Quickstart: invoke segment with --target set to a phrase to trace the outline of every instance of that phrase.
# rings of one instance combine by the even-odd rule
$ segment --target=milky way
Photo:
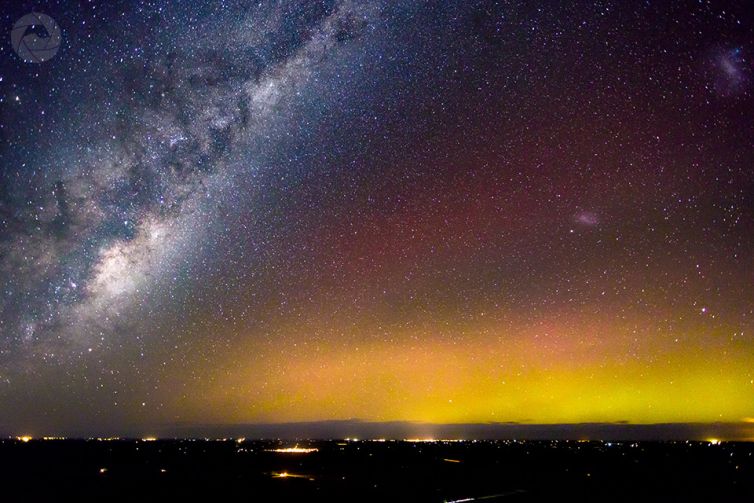
[[[12,432],[145,432],[178,424],[349,419],[443,422],[741,421],[754,416],[754,241],[754,130],[752,94],[752,18],[745,5],[586,3],[560,7],[509,2],[331,1],[161,3],[157,2],[51,3],[44,10],[61,25],[63,44],[55,58],[39,64],[23,62],[6,43],[0,54],[0,275],[0,428]],[[7,27],[34,7],[20,2],[2,16]]]

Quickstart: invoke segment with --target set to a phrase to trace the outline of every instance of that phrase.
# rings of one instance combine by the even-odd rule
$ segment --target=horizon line
[[[357,419],[332,420],[274,423],[168,423],[129,426],[121,428],[101,427],[87,431],[76,428],[55,428],[33,427],[25,431],[21,428],[1,426],[3,438],[18,438],[25,437],[36,439],[48,438],[85,439],[109,438],[130,439],[234,439],[243,438],[261,440],[333,440],[337,439],[390,440],[423,439],[458,440],[534,440],[657,441],[754,441],[754,421],[676,422],[642,423],[618,422],[540,423],[498,422],[472,423],[432,423],[417,421],[370,421]]]

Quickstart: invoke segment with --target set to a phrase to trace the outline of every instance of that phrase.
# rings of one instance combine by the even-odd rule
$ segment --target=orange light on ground
[[[273,478],[288,478],[303,479],[314,480],[314,478],[310,476],[306,475],[299,474],[295,474],[286,471],[282,472],[273,472],[272,475]]]

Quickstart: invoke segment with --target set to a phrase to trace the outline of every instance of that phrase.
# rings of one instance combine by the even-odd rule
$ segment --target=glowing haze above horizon
[[[439,423],[743,422],[754,416],[754,133],[752,14],[744,3],[547,2],[330,0],[292,2],[51,2],[42,10],[61,25],[63,44],[55,58],[40,64],[25,63],[4,43],[0,55],[0,434],[147,431],[155,425],[266,423],[350,419]],[[1,15],[8,32],[14,21],[35,7],[20,1]]]

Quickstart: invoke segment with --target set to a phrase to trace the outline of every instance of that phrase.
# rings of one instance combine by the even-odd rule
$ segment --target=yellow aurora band
[[[559,317],[559,324],[542,323],[498,328],[492,323],[463,328],[463,338],[449,336],[460,328],[426,324],[419,330],[403,330],[390,342],[370,339],[367,327],[349,327],[360,342],[346,345],[305,339],[309,332],[325,333],[310,324],[296,336],[288,328],[287,344],[253,345],[226,353],[223,373],[208,367],[205,372],[214,376],[214,384],[197,389],[189,416],[225,423],[299,421],[357,418],[369,421],[418,421],[434,423],[514,422],[531,423],[625,422],[636,423],[694,422],[739,422],[754,415],[751,357],[744,348],[719,343],[723,335],[715,332],[693,334],[692,342],[674,343],[675,337],[637,338],[633,321],[621,327],[578,317]]]

